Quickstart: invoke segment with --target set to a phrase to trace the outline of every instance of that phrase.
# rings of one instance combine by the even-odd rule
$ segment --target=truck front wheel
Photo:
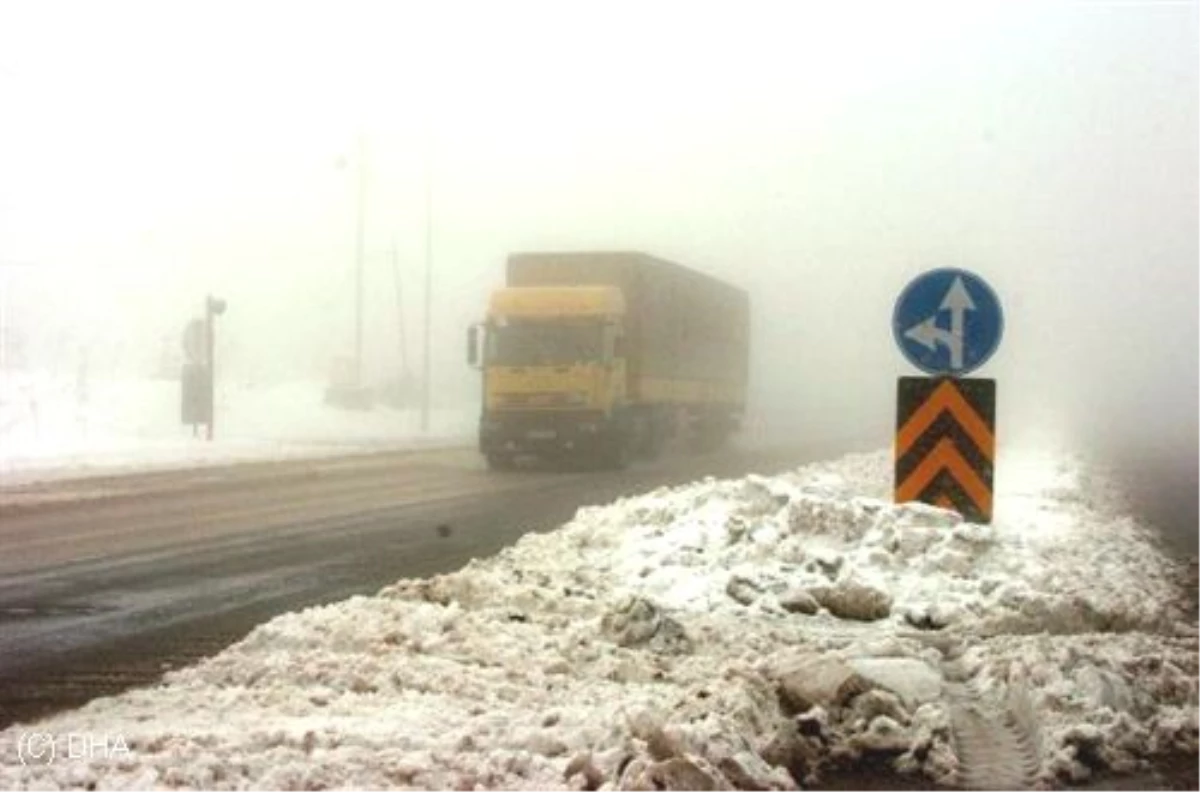
[[[496,471],[505,471],[513,469],[514,465],[514,460],[511,455],[495,452],[486,454],[487,467],[491,470]]]

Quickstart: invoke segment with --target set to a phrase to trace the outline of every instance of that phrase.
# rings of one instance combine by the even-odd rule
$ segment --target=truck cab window
[[[601,326],[597,323],[517,322],[495,326],[489,334],[488,360],[491,364],[505,366],[556,366],[595,362],[601,359],[603,348]]]

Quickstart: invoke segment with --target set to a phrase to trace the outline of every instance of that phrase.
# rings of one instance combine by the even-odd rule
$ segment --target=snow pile
[[[891,462],[879,454],[853,456],[778,476],[702,482],[580,511],[573,522],[550,534],[528,536],[496,557],[429,580],[401,580],[378,595],[279,617],[216,657],[168,676],[160,687],[99,701],[37,725],[38,732],[123,734],[130,755],[23,768],[16,760],[21,726],[0,735],[0,787],[511,788],[793,788],[877,754],[898,770],[945,783],[979,771],[980,757],[969,755],[1008,714],[1034,774],[1046,783],[1083,778],[1096,769],[1134,770],[1156,754],[1197,751],[1197,630],[1183,608],[1174,565],[1157,550],[1147,529],[1119,513],[1120,501],[1100,474],[1082,473],[1079,462],[1047,456],[1006,459],[995,526],[970,525],[940,508],[887,503]],[[972,744],[961,732],[968,709],[982,725]]]
[[[422,430],[419,409],[396,409],[382,404],[365,411],[340,410],[324,403],[325,386],[317,382],[297,382],[269,385],[230,382],[222,384],[217,395],[217,441],[193,437],[192,427],[181,424],[181,384],[174,380],[97,380],[73,382],[38,374],[7,372],[0,379],[0,475],[7,484],[103,468],[192,465],[254,459],[273,459],[340,453],[348,448],[461,442],[474,434],[478,410],[439,408],[431,411],[429,431]]]

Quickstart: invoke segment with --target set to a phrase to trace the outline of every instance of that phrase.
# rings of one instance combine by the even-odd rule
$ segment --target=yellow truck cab
[[[743,291],[690,270],[638,253],[525,253],[509,257],[507,285],[492,292],[485,321],[470,332],[468,356],[484,373],[479,445],[491,468],[508,468],[518,456],[571,459],[622,468],[633,454],[653,455],[667,439],[681,431],[695,430],[711,445],[736,427],[744,405],[748,335],[748,304]]]

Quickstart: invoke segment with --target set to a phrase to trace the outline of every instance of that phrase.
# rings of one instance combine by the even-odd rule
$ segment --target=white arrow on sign
[[[933,351],[939,343],[948,348],[950,355],[950,369],[959,369],[963,367],[963,354],[966,311],[977,309],[959,275],[954,281],[942,301],[937,312],[905,331],[904,335]],[[942,311],[949,311],[951,316],[951,326],[949,331],[936,326],[936,317]]]

